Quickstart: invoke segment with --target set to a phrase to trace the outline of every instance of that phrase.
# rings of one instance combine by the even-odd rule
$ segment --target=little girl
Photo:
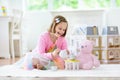
[[[59,55],[60,50],[64,50],[65,48],[67,51],[67,43],[65,37],[65,36],[67,32],[68,27],[68,23],[66,19],[62,16],[60,15],[56,15],[58,16],[55,16],[50,27],[48,31],[40,35],[36,48],[30,53],[27,54],[24,61],[25,63],[25,68],[29,68],[31,64],[31,68],[42,69],[48,68],[46,67],[48,66],[50,61],[51,61],[60,69],[64,69],[64,60],[62,60],[62,59]]]

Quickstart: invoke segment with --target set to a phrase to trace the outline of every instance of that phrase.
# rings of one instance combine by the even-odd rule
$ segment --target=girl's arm
[[[47,53],[46,51],[48,44],[47,42],[46,44],[46,39],[44,38],[47,38],[43,36],[45,35],[41,35],[38,41],[37,52],[44,56],[50,58],[48,59],[52,59],[52,54],[51,53]]]
[[[67,42],[65,38],[63,38],[62,43],[62,47],[61,45],[62,50],[66,49],[67,51]]]

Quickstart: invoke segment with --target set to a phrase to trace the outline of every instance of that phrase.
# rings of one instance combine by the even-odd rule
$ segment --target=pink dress
[[[56,47],[60,49],[61,50],[67,49],[67,43],[64,37],[59,37],[54,44],[50,38],[50,33],[48,32],[44,32],[46,33],[41,34],[38,41],[36,48],[30,53],[27,54],[25,60],[25,68],[28,69],[29,68],[30,69],[31,68],[32,70],[32,62],[31,64],[32,60],[30,59],[35,58],[39,58],[40,62],[43,63],[44,66],[45,61],[48,61],[49,63],[49,60],[53,60],[51,53]],[[61,60],[59,56],[58,55],[58,59]],[[59,62],[63,63],[60,61],[59,61]]]

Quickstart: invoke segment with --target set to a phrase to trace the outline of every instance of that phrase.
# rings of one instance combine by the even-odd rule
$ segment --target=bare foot
[[[35,58],[33,58],[32,61],[33,67],[36,69],[43,70],[44,68],[44,66],[40,63],[39,59]]]
[[[43,65],[39,64],[37,64],[37,69],[43,70],[42,69],[45,67]]]

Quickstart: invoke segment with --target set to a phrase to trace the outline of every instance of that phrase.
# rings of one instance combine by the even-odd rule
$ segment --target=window
[[[116,6],[120,7],[120,0],[116,0]]]
[[[116,7],[120,7],[120,0],[26,0],[25,4],[26,3],[27,4],[26,9],[29,10],[71,10],[75,9],[73,10],[78,9],[92,9],[96,8],[94,9],[101,8],[107,8]]]
[[[53,0],[53,10],[62,9],[67,9],[65,8],[70,9],[77,9],[78,7],[78,2],[80,1],[76,0]]]
[[[27,2],[27,7],[26,5],[27,9],[28,10],[47,10],[48,8],[48,4],[47,0],[27,0],[26,4]]]

